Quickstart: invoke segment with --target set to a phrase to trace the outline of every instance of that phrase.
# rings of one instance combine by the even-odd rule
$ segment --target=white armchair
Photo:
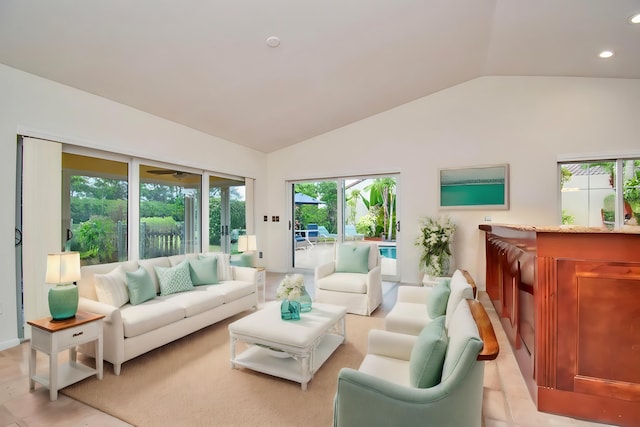
[[[351,242],[336,245],[336,250],[334,261],[315,267],[315,301],[319,302],[346,306],[349,313],[364,315],[369,315],[382,303],[382,289],[380,257],[377,245],[365,242]]]

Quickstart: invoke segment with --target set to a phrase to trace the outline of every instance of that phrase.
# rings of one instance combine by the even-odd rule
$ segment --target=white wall
[[[284,182],[289,179],[309,179],[321,177],[397,172],[401,174],[398,199],[400,204],[401,238],[398,253],[401,281],[409,283],[419,283],[418,253],[413,243],[418,231],[419,217],[427,215],[450,214],[458,226],[454,239],[454,262],[457,267],[469,270],[482,290],[485,286],[484,267],[484,234],[477,229],[487,215],[496,223],[551,225],[560,224],[559,189],[556,164],[559,156],[579,154],[640,152],[637,123],[640,110],[640,80],[525,77],[481,77],[268,155],[269,214],[287,218]],[[438,168],[509,163],[511,182],[510,210],[502,211],[457,210],[438,211]],[[268,224],[270,263],[270,270],[287,271],[289,267],[288,240],[287,220]]]
[[[256,179],[256,210],[262,212],[266,199],[266,188],[263,184],[266,172],[266,155],[261,153],[197,131],[120,104],[1,65],[0,67],[0,178],[4,185],[0,186],[0,200],[4,201],[0,209],[0,350],[17,343],[15,261],[13,241],[15,220],[16,146],[17,134],[25,134],[57,141],[213,171]],[[258,222],[256,233],[262,233],[262,223]],[[42,286],[43,283],[25,283],[25,286]]]
[[[480,286],[484,288],[484,240],[478,226],[488,214],[494,222],[546,225],[559,223],[559,203],[556,162],[559,156],[574,154],[633,152],[640,154],[636,124],[640,105],[640,80],[516,77],[483,77],[415,101],[268,155],[213,137],[119,104],[0,65],[0,178],[5,184],[0,189],[2,200],[15,201],[15,150],[18,133],[234,175],[256,178],[256,231],[265,259],[258,261],[273,271],[288,271],[290,261],[285,180],[400,172],[400,187],[402,242],[398,250],[401,277],[404,282],[419,282],[418,254],[413,244],[421,215],[438,215],[437,180],[438,168],[504,163],[511,164],[511,209],[507,211],[447,211],[458,224],[454,245],[455,265],[469,270]],[[4,203],[0,209],[0,306],[0,350],[16,343],[14,231],[14,203]],[[261,222],[262,215],[280,215],[280,223]]]

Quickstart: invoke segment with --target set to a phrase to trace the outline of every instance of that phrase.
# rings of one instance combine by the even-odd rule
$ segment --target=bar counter
[[[640,227],[627,227],[616,230],[601,228],[482,224],[478,228],[485,232],[486,252],[486,290],[498,313],[530,392],[539,410],[578,418],[624,426],[640,426]]]

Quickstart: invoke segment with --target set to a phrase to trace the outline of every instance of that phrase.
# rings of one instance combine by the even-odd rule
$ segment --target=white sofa
[[[398,289],[397,302],[385,318],[385,330],[413,335],[418,335],[426,324],[432,320],[426,302],[433,297],[435,287],[400,286]],[[464,270],[456,270],[449,281],[450,292],[446,302],[446,312],[441,314],[447,315],[447,327],[449,323],[450,315],[462,299],[475,299],[476,287],[475,282],[468,272]]]
[[[257,290],[257,269],[230,265],[229,255],[218,253],[207,253],[202,256],[216,256],[219,283],[194,286],[191,290],[160,296],[161,291],[155,267],[167,268],[176,266],[185,260],[197,260],[199,255],[192,254],[87,266],[81,267],[81,279],[78,283],[79,293],[79,310],[106,315],[103,324],[104,360],[113,364],[115,374],[119,375],[123,363],[156,348],[243,311],[256,308],[258,303]],[[96,289],[96,275],[115,275],[117,267],[129,273],[136,271],[142,266],[148,272],[155,287],[155,294],[150,300],[134,305],[128,299],[131,294],[125,286],[125,294],[120,302],[111,305],[100,301]],[[83,345],[77,350],[94,358],[93,345]],[[126,280],[126,273],[122,280]]]

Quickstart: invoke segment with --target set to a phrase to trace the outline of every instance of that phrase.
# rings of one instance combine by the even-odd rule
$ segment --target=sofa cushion
[[[425,325],[432,320],[424,305],[410,302],[396,302],[392,310],[385,318],[385,330],[390,331],[413,335],[417,336],[421,332]]]
[[[369,270],[369,255],[371,247],[370,245],[339,244],[337,248],[336,261],[336,272],[353,273],[367,274]]]
[[[189,260],[189,266],[191,278],[193,285],[196,286],[210,284],[219,284],[217,266],[218,268],[217,259],[213,257],[201,257],[198,259]]]
[[[434,286],[428,296],[426,305],[428,313],[431,318],[436,318],[446,314],[447,304],[449,298],[450,292],[450,288],[446,282],[440,282],[438,285]]]
[[[366,283],[367,276],[359,273],[340,273],[336,272],[317,281],[316,286],[319,289],[330,291],[335,291],[352,293],[363,294],[367,293],[367,281]]]
[[[192,290],[194,286],[191,280],[189,265],[189,261],[185,260],[175,266],[171,267],[153,267],[157,274],[160,287],[160,295],[167,295]]]
[[[148,332],[157,330],[162,327],[176,322],[185,317],[185,310],[181,307],[168,301],[164,301],[159,298],[150,300],[138,305],[129,305],[122,307],[121,312],[125,337],[129,338],[141,335]]]
[[[256,288],[254,283],[238,281],[232,281],[226,281],[216,285],[211,285],[206,287],[207,291],[220,295],[224,298],[224,302],[228,303],[236,300],[256,292]]]
[[[96,293],[99,302],[107,304],[116,307],[120,307],[129,301],[129,294],[127,289],[125,273],[121,265],[119,265],[113,270],[106,274],[95,274],[94,276]]]
[[[155,299],[159,300],[166,301],[183,309],[185,317],[190,317],[222,305],[226,301],[223,294],[211,292],[207,292],[204,286],[200,286],[189,292],[182,292],[164,296],[160,296]]]
[[[445,328],[445,316],[441,316],[429,323],[425,326],[418,336],[412,349],[409,364],[409,368],[410,382],[413,387],[424,388],[428,388],[437,385],[440,381],[442,376],[443,366],[447,349],[448,339]]]
[[[129,300],[132,305],[137,305],[152,299],[156,296],[155,287],[151,278],[147,270],[143,267],[139,267],[135,272],[126,272],[126,281],[129,292],[130,299]]]

